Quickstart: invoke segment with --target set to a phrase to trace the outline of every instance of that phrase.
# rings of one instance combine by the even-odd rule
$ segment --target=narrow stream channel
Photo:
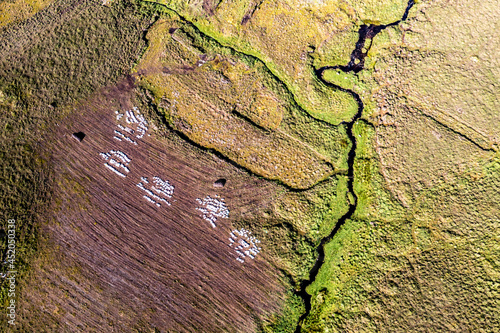
[[[296,293],[303,299],[305,306],[305,312],[300,318],[294,333],[300,333],[302,330],[302,325],[305,319],[309,316],[311,309],[311,301],[312,295],[308,294],[306,290],[315,280],[319,271],[324,263],[325,255],[324,246],[335,236],[342,226],[353,214],[357,207],[357,197],[353,187],[354,175],[354,162],[356,154],[357,143],[353,133],[353,127],[356,122],[362,115],[364,107],[363,103],[359,95],[354,91],[340,87],[324,79],[323,75],[326,70],[340,70],[346,73],[352,72],[357,73],[364,69],[364,62],[371,45],[371,39],[375,37],[378,33],[388,27],[397,25],[407,19],[410,10],[414,4],[414,0],[409,0],[405,11],[401,19],[392,23],[385,25],[362,25],[358,31],[359,37],[354,49],[351,54],[350,61],[346,66],[327,66],[314,70],[317,78],[324,84],[329,87],[346,92],[352,95],[358,104],[358,108],[357,112],[350,122],[345,122],[347,135],[352,144],[350,151],[348,153],[348,160],[347,186],[348,192],[353,196],[353,202],[349,204],[349,209],[338,221],[330,233],[321,240],[316,250],[318,254],[316,261],[309,273],[309,279],[305,280],[301,282],[299,291]],[[370,45],[365,47],[366,39],[370,39]]]

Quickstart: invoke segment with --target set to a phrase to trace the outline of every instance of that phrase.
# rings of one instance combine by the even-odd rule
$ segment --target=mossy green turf
[[[354,165],[354,189],[358,197],[358,206],[353,216],[325,248],[326,260],[315,282],[307,289],[312,295],[313,310],[303,327],[303,332],[393,332],[494,331],[499,324],[500,295],[499,291],[500,263],[499,229],[500,213],[500,156],[496,149],[498,134],[498,92],[494,92],[499,73],[491,68],[498,62],[493,58],[498,45],[498,30],[490,27],[488,17],[499,11],[493,2],[483,2],[477,7],[474,2],[462,0],[452,4],[442,1],[419,2],[412,11],[409,20],[398,27],[391,27],[375,37],[367,58],[365,70],[347,79],[339,76],[333,71],[324,74],[329,80],[347,88],[353,88],[361,97],[365,105],[363,120],[356,124],[353,131],[357,141],[356,159]]]
[[[243,53],[252,55],[264,62],[271,72],[279,78],[293,95],[297,104],[313,116],[335,125],[352,119],[357,111],[357,102],[348,92],[328,88],[316,78],[313,68],[328,65],[346,65],[357,40],[357,31],[361,22],[371,22],[390,23],[400,18],[406,6],[405,1],[385,1],[376,3],[371,1],[339,2],[333,1],[328,3],[291,1],[263,2],[252,11],[253,2],[243,1],[217,4],[207,3],[209,7],[213,5],[212,11],[198,3],[164,0],[159,2],[176,11],[197,26],[203,33],[216,39],[222,44],[236,49]],[[252,13],[250,21],[243,23],[246,17]]]
[[[359,123],[356,132],[362,127],[366,139],[358,141],[359,153],[355,166],[356,191],[358,198],[358,207],[352,220],[348,220],[342,229],[325,248],[326,260],[315,281],[307,291],[313,295],[313,310],[304,327],[305,332],[340,331],[390,332],[395,331],[438,331],[467,327],[473,330],[486,330],[499,325],[497,314],[500,298],[498,291],[499,261],[500,252],[498,227],[499,211],[498,199],[500,180],[500,157],[497,153],[479,166],[463,171],[463,175],[450,182],[440,184],[425,190],[410,208],[403,207],[383,185],[384,181],[378,168],[379,162],[374,151],[370,152],[368,148],[373,145],[374,133],[372,126]]]

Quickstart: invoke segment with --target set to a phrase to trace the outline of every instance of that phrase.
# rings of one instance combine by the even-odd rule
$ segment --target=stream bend
[[[357,73],[364,69],[364,62],[371,46],[371,40],[380,32],[388,27],[394,26],[406,20],[410,10],[414,4],[414,0],[409,0],[404,13],[401,19],[392,23],[385,25],[362,25],[358,31],[359,37],[354,49],[351,55],[349,63],[345,66],[340,65],[336,66],[326,66],[314,70],[315,75],[318,80],[328,87],[348,93],[356,100],[358,107],[357,112],[349,122],[342,122],[346,127],[346,133],[352,145],[348,153],[347,194],[351,193],[353,200],[349,204],[348,210],[338,221],[330,233],[321,240],[316,250],[318,254],[315,262],[309,273],[309,278],[300,282],[300,289],[295,293],[303,299],[305,307],[305,313],[301,315],[294,333],[300,333],[302,330],[302,325],[305,319],[309,316],[311,309],[311,301],[312,295],[308,294],[306,288],[314,282],[320,269],[324,263],[325,257],[325,244],[330,242],[347,220],[351,218],[357,207],[358,199],[353,187],[354,177],[354,162],[356,155],[357,142],[353,133],[353,127],[357,120],[361,118],[364,109],[364,105],[360,97],[355,91],[343,88],[324,79],[324,72],[328,70],[340,70],[346,73],[352,72]],[[367,48],[365,45],[367,39],[370,39],[370,44]]]

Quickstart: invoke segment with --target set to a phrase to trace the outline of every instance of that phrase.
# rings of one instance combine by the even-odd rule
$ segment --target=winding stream
[[[351,218],[357,207],[357,197],[353,187],[354,177],[354,163],[356,156],[357,143],[353,131],[353,127],[357,120],[361,118],[364,109],[364,105],[359,95],[352,90],[343,88],[324,79],[324,72],[328,70],[340,70],[346,73],[357,73],[364,69],[365,58],[369,51],[372,44],[372,39],[380,32],[388,27],[395,26],[407,19],[410,10],[414,4],[414,0],[409,0],[405,11],[400,20],[384,25],[361,25],[358,31],[359,37],[351,54],[349,63],[347,65],[327,66],[313,70],[316,76],[325,86],[351,94],[358,104],[358,110],[350,122],[343,122],[346,127],[346,133],[352,145],[348,153],[347,194],[351,193],[353,200],[349,204],[348,210],[338,221],[330,233],[321,240],[316,250],[318,254],[315,262],[309,273],[309,278],[300,282],[300,289],[295,293],[303,299],[305,307],[305,311],[300,317],[294,333],[300,333],[305,319],[309,316],[311,309],[311,301],[312,295],[308,294],[306,290],[315,280],[319,271],[324,263],[325,255],[324,247],[337,233],[346,221]],[[175,13],[185,22],[190,24],[199,31],[196,26],[173,9],[163,4],[168,9]],[[223,45],[237,52],[242,53],[227,45]],[[365,46],[368,39],[370,44]]]
[[[353,127],[357,120],[361,117],[364,107],[363,103],[359,95],[352,90],[346,89],[332,83],[324,79],[323,75],[326,70],[340,70],[346,73],[351,72],[357,73],[364,69],[364,61],[371,46],[371,40],[369,46],[365,47],[366,40],[374,38],[378,33],[388,27],[397,25],[407,19],[409,11],[414,5],[414,0],[409,0],[405,11],[401,19],[392,23],[385,25],[362,25],[358,31],[359,37],[354,50],[351,54],[350,61],[346,66],[327,66],[314,70],[316,77],[324,84],[329,87],[346,92],[352,95],[358,104],[358,110],[350,122],[345,122],[346,128],[346,133],[352,145],[348,154],[347,193],[351,194],[353,198],[353,202],[349,203],[348,211],[339,219],[330,233],[321,240],[316,250],[318,254],[316,261],[309,273],[309,279],[303,280],[297,293],[303,300],[305,305],[305,312],[300,318],[294,333],[300,333],[302,330],[302,325],[305,319],[309,316],[311,309],[311,301],[312,295],[308,294],[306,290],[315,280],[319,271],[324,263],[325,255],[325,244],[332,240],[342,226],[353,214],[357,207],[357,197],[353,187],[354,175],[354,162],[356,154],[357,143],[353,133]]]

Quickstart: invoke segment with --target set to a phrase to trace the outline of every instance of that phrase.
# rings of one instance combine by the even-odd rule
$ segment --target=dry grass
[[[53,169],[46,156],[40,155],[39,140],[50,125],[58,120],[63,113],[68,111],[68,105],[88,95],[95,89],[115,80],[124,71],[128,71],[144,45],[141,41],[143,27],[149,25],[149,15],[138,13],[140,6],[125,1],[112,8],[105,8],[88,1],[56,1],[34,16],[18,24],[10,24],[1,31],[2,49],[0,53],[0,135],[0,149],[2,160],[0,164],[0,212],[2,231],[1,243],[2,261],[6,258],[7,240],[5,234],[7,219],[13,218],[17,220],[16,241],[16,267],[19,272],[17,282],[21,283],[32,261],[38,246],[38,229],[41,223],[48,220],[47,205],[51,200]],[[6,283],[2,280],[1,306],[7,302]],[[1,316],[1,326],[6,325],[6,316]],[[8,269],[2,266],[2,273]]]
[[[18,0],[13,2],[8,1],[4,1],[0,3],[0,31],[6,26],[18,23],[31,17],[41,10],[48,6],[54,0]]]

